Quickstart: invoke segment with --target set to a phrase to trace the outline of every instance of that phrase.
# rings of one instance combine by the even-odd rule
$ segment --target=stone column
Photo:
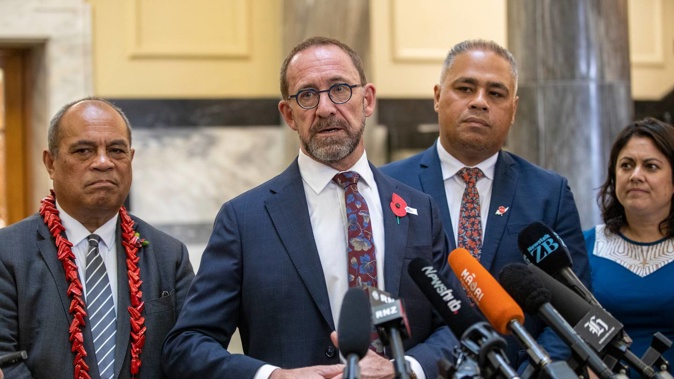
[[[605,179],[607,161],[611,145],[618,132],[631,121],[633,113],[633,103],[631,98],[627,6],[627,0],[508,0],[508,46],[519,65],[519,106],[515,123],[510,132],[506,148],[545,168],[551,169],[567,177],[576,200],[583,230],[602,222],[596,200],[597,189]]]
[[[283,58],[298,43],[310,37],[321,36],[335,38],[347,44],[357,52],[363,63],[368,80],[372,82],[370,60],[370,8],[369,1],[357,0],[323,1],[307,0],[284,0],[283,5],[283,34],[281,39],[283,44]],[[386,129],[377,127],[377,112],[368,119],[364,135],[368,158],[376,164],[383,164],[386,156],[384,150]],[[286,156],[288,161],[294,159],[299,149],[299,143],[296,133],[286,126]]]

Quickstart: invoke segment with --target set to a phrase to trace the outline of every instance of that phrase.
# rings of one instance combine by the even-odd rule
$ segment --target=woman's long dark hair
[[[674,174],[674,127],[658,120],[650,117],[632,123],[622,130],[616,139],[612,147],[608,164],[608,172],[606,180],[601,187],[597,199],[604,222],[608,230],[614,233],[618,233],[622,227],[627,225],[624,208],[615,196],[616,166],[619,154],[632,137],[636,136],[649,138],[660,152],[665,155]],[[668,216],[659,225],[661,232],[668,238],[674,237],[674,200],[672,202]]]

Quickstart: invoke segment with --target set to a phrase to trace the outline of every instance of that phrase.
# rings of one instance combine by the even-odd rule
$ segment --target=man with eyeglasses
[[[373,114],[375,107],[375,86],[367,82],[360,59],[351,48],[334,39],[315,37],[302,42],[292,50],[282,65],[280,113],[289,126],[298,133],[301,144],[299,156],[282,174],[224,204],[215,221],[213,232],[179,320],[164,344],[163,361],[166,374],[176,378],[341,378],[344,367],[340,362],[335,331],[344,295],[349,287],[371,285],[404,300],[412,336],[404,344],[406,360],[412,371],[410,377],[435,379],[438,375],[437,362],[449,358],[457,340],[434,313],[431,306],[409,276],[406,265],[416,256],[432,261],[441,275],[448,275],[447,244],[437,209],[429,196],[382,175],[367,159],[362,136],[366,118]],[[360,362],[362,378],[393,378],[395,374],[389,349],[384,349],[374,333],[370,350]],[[245,355],[230,354],[226,349],[237,326],[240,331]]]

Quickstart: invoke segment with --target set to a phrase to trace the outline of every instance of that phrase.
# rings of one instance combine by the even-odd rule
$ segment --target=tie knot
[[[87,237],[89,247],[98,247],[100,239],[100,236],[99,236],[95,234],[92,234]]]
[[[478,180],[484,177],[483,173],[479,168],[475,167],[471,168],[465,167],[458,172],[463,181],[469,186],[474,186]]]
[[[350,186],[358,183],[360,177],[358,173],[351,171],[339,173],[333,177],[333,181],[345,190]]]

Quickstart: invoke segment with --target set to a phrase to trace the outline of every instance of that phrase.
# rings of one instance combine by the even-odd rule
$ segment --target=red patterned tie
[[[366,201],[358,190],[357,183],[360,177],[357,173],[350,171],[336,174],[332,180],[345,190],[345,202],[348,227],[347,243],[348,267],[348,281],[349,287],[360,287],[365,289],[366,286],[377,287],[377,277],[376,260],[369,211]],[[384,352],[383,345],[374,327],[372,328],[370,349],[383,356]]]
[[[366,286],[377,287],[376,270],[376,262],[370,217],[368,207],[364,198],[358,191],[357,183],[360,177],[357,173],[349,171],[338,174],[332,179],[345,190],[345,197],[346,213],[348,225],[348,277],[349,287],[358,286],[362,288]]]
[[[470,252],[472,256],[479,260],[482,246],[482,232],[479,194],[476,185],[477,181],[484,177],[483,172],[478,168],[470,168],[464,167],[458,173],[466,184],[462,199],[460,213],[458,231],[458,247],[464,248]]]

